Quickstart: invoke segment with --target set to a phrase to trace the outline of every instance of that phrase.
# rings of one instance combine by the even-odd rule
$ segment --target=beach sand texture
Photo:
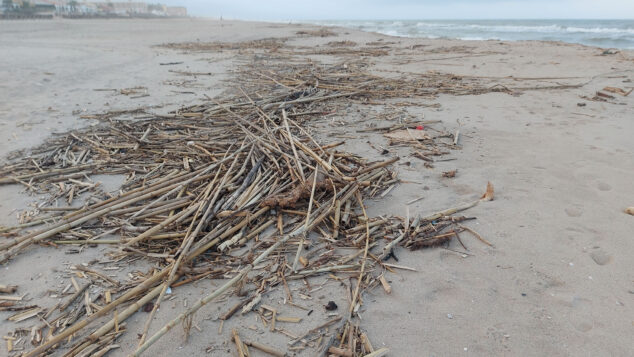
[[[496,199],[465,212],[478,219],[468,224],[495,246],[491,248],[465,235],[468,256],[444,248],[411,252],[399,247],[397,264],[417,269],[386,274],[393,291],[388,297],[379,286],[365,295],[360,322],[375,347],[389,347],[389,356],[629,356],[634,348],[634,217],[623,212],[634,203],[634,94],[602,102],[583,99],[608,86],[630,90],[634,85],[634,54],[631,50],[605,56],[602,49],[571,44],[527,41],[514,42],[400,38],[333,27],[336,36],[325,37],[296,35],[299,30],[316,30],[317,26],[194,19],[171,20],[96,20],[0,21],[0,157],[41,144],[50,134],[94,124],[80,115],[145,106],[162,115],[178,107],[198,103],[222,93],[233,68],[251,54],[232,51],[188,52],[156,47],[167,42],[215,41],[232,42],[288,37],[287,45],[327,48],[330,41],[354,41],[359,48],[375,42],[389,54],[369,58],[369,70],[377,74],[441,72],[477,78],[492,86],[502,82],[509,91],[463,96],[444,94],[434,98],[391,99],[360,113],[355,105],[306,124],[321,142],[347,141],[342,149],[377,160],[386,159],[371,145],[388,147],[383,134],[358,131],[381,123],[370,114],[404,101],[420,104],[403,107],[413,118],[442,121],[438,126],[454,133],[460,124],[460,149],[428,169],[412,153],[408,146],[389,148],[390,154],[403,158],[394,168],[402,180],[384,199],[369,202],[368,215],[406,215],[406,202],[424,196],[409,207],[411,214],[428,214],[478,198],[490,180],[496,188]],[[147,355],[232,356],[231,328],[238,327],[244,336],[285,350],[289,337],[270,332],[249,315],[227,321],[220,334],[218,317],[231,304],[221,301],[204,306],[195,316],[191,334],[185,343],[182,328],[175,329],[148,350]],[[61,290],[69,281],[62,274],[70,266],[102,257],[109,247],[86,248],[79,254],[67,254],[67,247],[33,247],[0,268],[0,284],[16,284],[32,305],[50,307],[59,301],[48,292]],[[335,284],[329,284],[299,303],[315,309],[313,314],[281,304],[283,294],[273,295],[268,303],[304,320],[300,323],[283,326],[297,336],[326,320],[322,305],[331,299],[346,307],[346,292]],[[153,325],[153,332],[213,288],[212,281],[203,280],[174,290],[174,299],[164,302]],[[16,213],[38,199],[25,193],[22,185],[0,185],[0,225],[16,225]],[[141,331],[148,314],[140,312],[128,319],[128,333],[116,342],[121,346],[108,355],[125,356],[137,346],[136,331]],[[6,336],[17,327],[31,327],[33,320],[16,323],[5,321],[13,313],[0,311],[0,335]],[[95,89],[120,89],[142,86],[149,96],[128,96]],[[355,60],[354,56],[313,54],[306,56],[325,63]],[[174,71],[204,72],[212,75],[185,76]],[[101,178],[105,186],[117,189],[117,180]],[[455,178],[442,178],[442,172],[459,169]],[[141,261],[131,268],[144,271],[150,267]],[[309,348],[296,354],[310,357],[316,350]],[[178,65],[162,66],[166,62],[184,62]]]

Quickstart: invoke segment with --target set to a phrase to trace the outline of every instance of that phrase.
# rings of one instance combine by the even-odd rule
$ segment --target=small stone
[[[339,307],[337,305],[334,301],[330,301],[324,306],[326,310],[331,311],[335,310]]]

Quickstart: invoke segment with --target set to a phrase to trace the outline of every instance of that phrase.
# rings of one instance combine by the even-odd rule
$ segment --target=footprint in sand
[[[612,260],[612,256],[600,249],[596,249],[590,253],[590,256],[596,264],[603,266],[611,262]]]
[[[582,322],[573,323],[576,329],[581,332],[586,332],[590,331],[593,327],[593,324],[589,322],[584,321]]]
[[[602,182],[598,182],[597,187],[600,191],[610,191],[612,188],[609,184]]]
[[[566,214],[570,217],[579,217],[583,214],[582,210],[575,208],[566,208],[565,210]]]

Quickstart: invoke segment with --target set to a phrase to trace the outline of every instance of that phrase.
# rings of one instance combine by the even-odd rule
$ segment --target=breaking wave
[[[435,38],[452,38],[474,40],[536,40],[559,41],[602,47],[634,49],[634,20],[476,20],[472,21],[466,20],[443,21],[437,20],[430,21],[422,20],[415,21],[407,20],[397,21],[316,21],[320,24],[340,26],[381,33],[393,36]]]

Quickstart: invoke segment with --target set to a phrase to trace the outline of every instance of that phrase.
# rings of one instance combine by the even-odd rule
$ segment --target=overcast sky
[[[258,20],[317,20],[340,19],[499,19],[545,19],[564,18],[591,19],[634,18],[634,0],[163,0],[172,5],[182,5],[188,8],[190,15]]]

